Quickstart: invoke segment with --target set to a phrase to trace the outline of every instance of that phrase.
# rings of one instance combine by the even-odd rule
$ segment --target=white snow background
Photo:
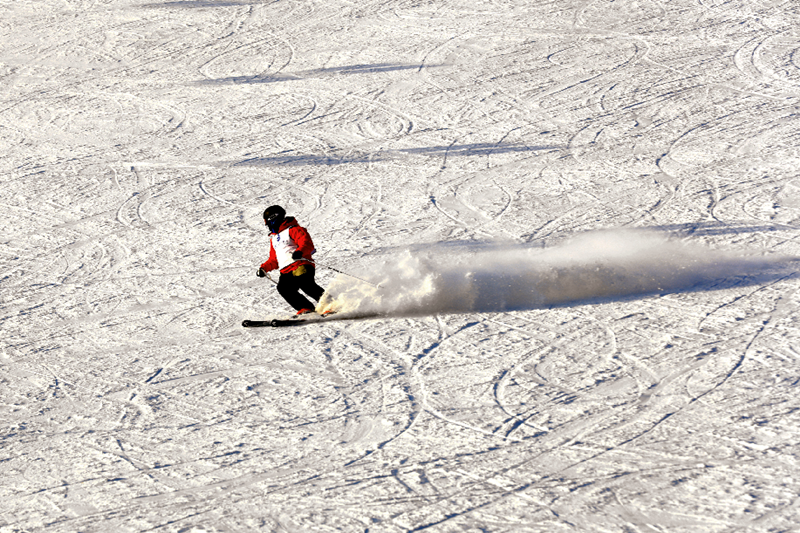
[[[800,332],[798,321],[800,254],[800,3],[796,0],[332,0],[37,0],[0,0],[0,532],[490,531],[495,532],[800,532]],[[270,282],[254,275],[269,250],[261,212],[277,202],[311,231],[317,248],[318,281],[329,290],[322,303],[344,309],[329,322],[285,329],[244,329],[240,321],[291,313]]]

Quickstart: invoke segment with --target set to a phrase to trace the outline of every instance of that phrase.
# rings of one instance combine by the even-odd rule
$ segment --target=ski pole
[[[374,287],[378,288],[380,286],[359,277],[347,273],[332,267],[315,261],[316,265],[333,271],[338,273],[355,279],[368,284]]]
[[[269,272],[265,272],[264,275],[265,273],[264,277],[265,277],[271,282],[276,285],[278,284],[278,282],[274,280],[271,276]]]

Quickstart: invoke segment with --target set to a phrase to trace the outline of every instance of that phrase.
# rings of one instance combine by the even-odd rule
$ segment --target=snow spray
[[[409,250],[384,258],[383,265],[370,267],[375,284],[369,285],[340,275],[330,284],[318,307],[321,312],[331,309],[354,315],[412,316],[446,313],[493,312],[543,308],[632,296],[709,289],[726,279],[737,277],[757,281],[756,277],[786,258],[753,256],[720,251],[668,239],[664,234],[641,230],[608,230],[582,234],[552,248],[534,248],[524,245],[489,246],[477,251],[453,254],[453,246],[432,245],[423,252]]]

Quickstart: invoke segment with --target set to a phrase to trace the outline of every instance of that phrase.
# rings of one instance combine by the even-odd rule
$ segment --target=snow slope
[[[365,0],[176,0],[0,0],[0,325],[0,472],[0,532],[490,531],[705,532],[796,531],[800,521],[800,331],[797,317],[800,234],[800,4],[795,0]],[[260,213],[274,202],[282,205],[313,233],[326,299],[355,314],[382,313],[385,319],[343,320],[291,329],[243,329],[240,320],[287,314],[288,308],[268,281],[254,276],[269,248]]]

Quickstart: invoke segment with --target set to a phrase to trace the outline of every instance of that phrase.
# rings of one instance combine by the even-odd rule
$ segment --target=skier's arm
[[[270,245],[270,252],[269,259],[261,265],[259,271],[269,272],[278,268],[278,263],[276,254],[271,242]]]
[[[312,255],[315,250],[313,242],[309,234],[306,229],[299,226],[297,226],[290,229],[289,232],[290,236],[298,247],[293,256],[294,259],[299,251],[300,252],[302,259],[311,260]]]

